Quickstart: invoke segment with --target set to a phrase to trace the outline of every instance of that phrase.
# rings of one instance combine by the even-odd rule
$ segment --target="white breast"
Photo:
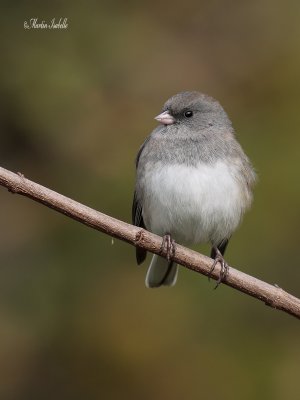
[[[170,233],[176,241],[183,243],[198,243],[210,241],[217,244],[223,239],[229,237],[238,225],[242,215],[249,202],[245,198],[245,188],[241,181],[236,179],[236,167],[230,166],[221,160],[212,165],[201,163],[194,167],[175,164],[167,166],[160,163],[156,164],[155,168],[147,168],[144,181],[143,217],[146,225],[151,231],[160,235]]]

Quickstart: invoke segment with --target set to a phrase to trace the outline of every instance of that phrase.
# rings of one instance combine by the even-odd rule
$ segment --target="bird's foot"
[[[172,239],[171,235],[168,233],[163,236],[163,238],[162,243],[160,251],[161,254],[165,253],[167,257],[167,261],[170,262],[172,257],[174,257],[175,254],[176,244],[174,239]]]
[[[225,281],[226,278],[228,274],[229,268],[229,267],[223,256],[220,251],[216,248],[216,255],[213,263],[208,276],[210,280],[211,275],[215,268],[217,263],[219,262],[221,267],[220,274],[216,284],[215,289],[219,286],[221,282]]]

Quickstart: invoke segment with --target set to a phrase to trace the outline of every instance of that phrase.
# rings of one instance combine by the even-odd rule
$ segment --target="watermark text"
[[[67,29],[68,27],[68,18],[64,18],[62,17],[58,19],[56,17],[49,21],[41,20],[38,18],[32,18],[27,21],[24,21],[24,29],[54,29],[52,30],[61,29]]]

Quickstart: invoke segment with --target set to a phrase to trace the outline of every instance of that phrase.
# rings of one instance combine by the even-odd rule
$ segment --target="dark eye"
[[[193,116],[193,112],[189,110],[185,112],[184,115],[185,117],[189,118]]]

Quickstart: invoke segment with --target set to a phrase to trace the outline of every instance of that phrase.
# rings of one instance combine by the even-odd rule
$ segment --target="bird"
[[[154,119],[160,123],[146,139],[138,151],[136,158],[136,179],[132,207],[132,224],[163,237],[161,252],[166,251],[167,258],[154,254],[146,275],[145,283],[148,288],[175,285],[178,273],[178,267],[172,259],[177,243],[182,245],[211,243],[212,272],[219,261],[221,267],[217,286],[226,279],[229,267],[224,258],[226,248],[233,233],[239,225],[245,212],[251,205],[256,174],[252,165],[236,138],[235,131],[227,114],[219,102],[210,96],[197,91],[185,91],[174,95],[166,101],[160,113]],[[139,266],[146,258],[147,250],[136,247],[136,259]]]

